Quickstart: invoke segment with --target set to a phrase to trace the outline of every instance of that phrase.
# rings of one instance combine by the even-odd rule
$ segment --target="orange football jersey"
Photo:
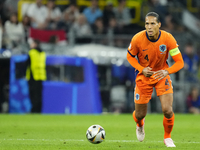
[[[152,68],[152,71],[157,71],[163,69],[163,70],[169,67],[167,63],[167,62],[169,51],[178,47],[178,45],[174,37],[169,33],[165,31],[161,30],[160,31],[158,39],[155,41],[151,41],[148,37],[146,30],[145,30],[136,34],[132,39],[129,47],[128,48],[128,53],[133,57],[137,56],[138,60],[138,61],[142,67],[148,67],[148,66]],[[139,72],[139,73],[137,76],[136,81],[140,79],[144,80],[147,83],[153,84],[157,82],[157,80],[152,77],[146,77],[141,73],[143,72]]]

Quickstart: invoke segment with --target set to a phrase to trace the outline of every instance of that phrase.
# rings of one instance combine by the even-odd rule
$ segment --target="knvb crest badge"
[[[136,92],[135,99],[138,100],[140,99],[140,95],[137,93]]]
[[[164,45],[160,45],[159,48],[159,49],[162,53],[160,54],[162,54],[167,50],[166,45],[162,44]]]

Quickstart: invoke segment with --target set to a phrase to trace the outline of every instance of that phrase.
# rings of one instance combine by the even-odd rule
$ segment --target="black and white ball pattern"
[[[94,144],[97,144],[102,142],[103,141],[104,141],[106,133],[105,135],[105,131],[104,128],[99,125],[93,125],[89,127],[86,133],[86,137],[88,140],[90,142]]]

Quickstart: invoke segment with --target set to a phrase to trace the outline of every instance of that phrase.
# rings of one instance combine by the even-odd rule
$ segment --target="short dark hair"
[[[186,44],[186,46],[191,46],[192,47],[193,46],[193,42],[192,41],[188,41]]]
[[[154,12],[151,12],[147,13],[145,18],[149,16],[152,16],[157,18],[157,22],[159,23],[160,22],[160,18],[158,14]]]

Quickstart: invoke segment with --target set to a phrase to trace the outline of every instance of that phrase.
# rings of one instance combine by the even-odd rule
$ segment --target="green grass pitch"
[[[163,118],[163,114],[147,114],[145,124],[145,130],[146,136],[144,142],[138,142],[135,133],[135,123],[132,118],[132,114],[124,114],[116,115],[112,114],[94,115],[38,115],[34,114],[20,115],[0,114],[0,150],[147,150],[155,150],[172,149],[166,147],[163,142],[163,127],[162,122]],[[200,150],[200,116],[196,115],[176,114],[175,117],[175,123],[171,138],[175,141],[176,148],[171,148],[178,150]],[[86,131],[92,124],[98,124],[105,128],[106,134],[105,141],[99,144],[92,144],[86,140]]]

